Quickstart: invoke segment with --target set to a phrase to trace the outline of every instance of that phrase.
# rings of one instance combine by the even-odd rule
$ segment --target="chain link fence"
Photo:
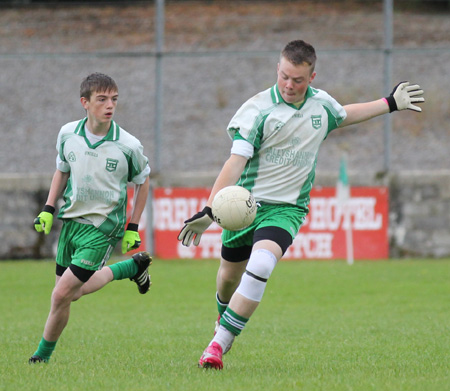
[[[218,172],[229,153],[231,143],[225,131],[229,120],[243,102],[258,92],[275,84],[279,52],[289,40],[302,39],[313,44],[318,53],[317,74],[313,86],[327,91],[342,104],[366,101],[383,96],[385,75],[383,47],[385,32],[383,1],[177,1],[168,1],[164,8],[164,47],[160,54],[156,49],[156,6],[154,2],[141,2],[119,5],[115,2],[90,5],[67,5],[7,7],[0,14],[0,80],[2,91],[0,98],[1,134],[0,174],[52,173],[54,169],[56,135],[63,124],[84,117],[79,100],[79,83],[87,74],[97,71],[109,74],[118,82],[120,97],[115,119],[123,127],[137,136],[142,142],[155,174]],[[409,170],[441,170],[450,168],[450,112],[449,108],[450,16],[446,1],[430,2],[425,10],[418,2],[395,0],[393,26],[392,75],[393,84],[408,79],[424,87],[426,101],[423,105],[423,113],[402,112],[393,114],[390,167],[393,172]],[[349,169],[375,176],[383,172],[386,147],[383,118],[378,118],[365,123],[337,130],[324,142],[318,160],[317,171],[335,171],[341,154],[346,153],[349,159]],[[161,94],[157,95],[156,60],[161,59]],[[156,133],[157,114],[161,121],[161,131]]]

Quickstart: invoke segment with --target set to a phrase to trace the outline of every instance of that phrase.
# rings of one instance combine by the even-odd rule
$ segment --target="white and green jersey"
[[[315,176],[315,170],[319,148],[322,142],[332,130],[338,127],[346,117],[346,113],[344,109],[337,101],[324,91],[308,87],[304,102],[299,108],[285,102],[282,98],[276,84],[274,86],[256,95],[243,104],[229,123],[227,130],[231,138],[235,140],[243,139],[253,145],[254,149],[253,155],[249,160],[237,184],[250,190],[257,201],[274,204],[285,203],[296,205],[306,208],[309,203],[309,196]]]
[[[143,184],[150,172],[147,158],[143,153],[143,148],[139,140],[121,128],[113,120],[107,136],[93,145],[86,136],[85,124],[88,118],[82,120],[69,123],[63,126],[59,133],[56,147],[58,152],[57,169],[63,172],[71,172],[63,197],[64,205],[60,210],[58,217],[62,219],[71,219],[92,224],[107,236],[119,238],[123,236],[126,220],[127,194],[127,186],[128,182]]]

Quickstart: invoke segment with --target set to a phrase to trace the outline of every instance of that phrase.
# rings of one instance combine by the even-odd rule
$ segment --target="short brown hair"
[[[118,91],[117,83],[109,76],[98,72],[97,73],[93,73],[87,76],[82,82],[80,86],[80,97],[83,97],[90,101],[91,94],[95,92]]]
[[[312,70],[314,70],[316,59],[317,59],[314,47],[308,43],[307,43],[302,40],[295,40],[288,43],[282,51],[280,56],[286,58],[290,62],[295,65],[299,65],[303,63],[306,63],[312,67]]]

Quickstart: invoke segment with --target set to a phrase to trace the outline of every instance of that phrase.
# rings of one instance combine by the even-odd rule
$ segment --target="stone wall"
[[[392,257],[417,256],[435,257],[437,258],[450,256],[450,171],[418,172],[400,174],[392,177],[390,181],[390,222],[391,226],[390,235],[390,249]]]
[[[349,179],[352,186],[389,186],[390,220],[389,234],[391,258],[418,257],[450,257],[450,170],[429,172],[405,172],[392,174],[388,177],[379,177],[375,178],[365,174],[350,174]],[[40,211],[45,202],[52,177],[45,175],[1,175],[0,180],[0,202],[2,206],[0,217],[0,259],[28,259],[50,258],[54,256],[59,229],[61,224],[56,218],[54,228],[48,236],[37,234],[33,227],[33,220]],[[207,173],[197,173],[191,177],[184,174],[166,174],[152,179],[153,186],[211,186],[215,174]],[[317,172],[316,185],[327,186],[335,186],[337,173],[325,173]]]

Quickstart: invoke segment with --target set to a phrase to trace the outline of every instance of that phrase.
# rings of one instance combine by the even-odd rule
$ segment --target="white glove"
[[[189,247],[193,241],[195,246],[199,245],[201,237],[204,231],[211,225],[213,221],[211,207],[205,207],[202,211],[197,213],[191,218],[185,221],[185,225],[180,232],[178,236],[178,240],[182,242],[183,245]]]
[[[411,85],[406,81],[398,84],[393,90],[389,96],[385,98],[389,106],[390,112],[398,110],[403,110],[408,109],[420,112],[423,110],[419,107],[412,104],[424,102],[424,97],[418,97],[418,95],[423,95],[424,91],[420,87],[419,85]]]

